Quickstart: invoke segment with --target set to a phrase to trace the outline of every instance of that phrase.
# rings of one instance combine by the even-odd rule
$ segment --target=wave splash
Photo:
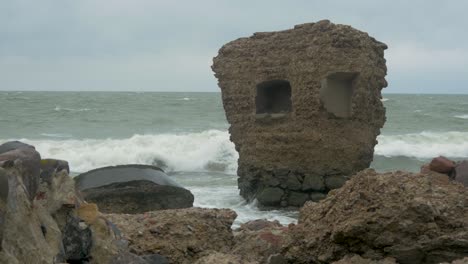
[[[168,171],[221,171],[231,174],[236,174],[238,154],[229,139],[229,134],[225,131],[209,130],[200,133],[184,134],[135,135],[129,138],[121,139],[44,140],[35,140],[21,139],[21,141],[34,145],[44,158],[55,158],[69,161],[72,172],[84,172],[99,167],[122,164],[151,164],[159,166]]]
[[[468,158],[468,132],[450,131],[452,132],[424,132],[411,134],[395,135],[382,135],[378,137],[378,143],[375,148],[375,154],[388,157],[401,156],[405,156],[423,159],[427,159],[441,155],[454,158]]]
[[[236,174],[238,154],[235,150],[234,144],[229,139],[228,131],[208,130],[199,133],[179,134],[137,135],[124,139],[85,139],[81,140],[71,139],[21,140],[27,143],[34,145],[44,158],[54,158],[68,160],[73,172],[83,172],[100,167],[121,164],[129,164],[133,163],[157,165],[170,172],[175,171],[215,171],[230,174]],[[375,155],[386,157],[404,156],[419,159],[428,159],[440,155],[455,158],[468,158],[468,132],[453,132],[426,132],[398,135],[382,135],[377,138],[379,142],[375,149]]]

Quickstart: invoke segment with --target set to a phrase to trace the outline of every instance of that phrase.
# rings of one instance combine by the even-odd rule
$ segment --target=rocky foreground
[[[31,146],[18,142],[10,142],[0,146],[0,263],[97,263],[101,264],[200,263],[340,263],[372,264],[397,263],[468,263],[468,192],[462,180],[467,175],[460,163],[454,164],[449,171],[441,173],[438,167],[430,166],[422,173],[395,172],[379,174],[372,170],[365,170],[353,176],[342,188],[331,191],[326,198],[317,203],[309,202],[301,209],[298,225],[281,226],[278,222],[259,220],[246,223],[236,230],[232,230],[231,226],[236,216],[234,211],[227,209],[189,208],[152,211],[134,214],[112,213],[101,214],[96,204],[86,202],[76,189],[74,180],[68,175],[68,165],[65,161],[41,159],[40,154]]]

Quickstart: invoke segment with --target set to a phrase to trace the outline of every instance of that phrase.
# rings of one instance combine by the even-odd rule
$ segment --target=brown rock
[[[468,264],[468,257],[465,257],[465,258],[458,260],[453,261],[451,264]]]
[[[84,203],[79,207],[77,211],[78,215],[79,218],[83,220],[88,224],[93,224],[91,223],[95,222],[99,215],[99,213],[97,205],[93,203]]]
[[[290,263],[329,263],[357,253],[366,259],[383,259],[390,256],[401,264],[408,264],[449,262],[466,256],[468,251],[468,189],[454,183],[445,174],[417,174],[405,172],[398,172],[379,174],[371,170],[365,170],[352,177],[342,188],[331,191],[325,199],[317,203],[308,202],[301,210],[298,225],[291,227],[289,242],[285,243],[284,252]]]
[[[455,167],[455,163],[445,157],[441,156],[438,157],[434,158],[433,158],[431,162],[429,164],[429,169],[436,172],[448,174],[453,171],[453,170]]]
[[[221,89],[224,107],[230,127],[231,138],[239,153],[239,186],[242,197],[250,200],[263,195],[265,190],[279,185],[286,191],[274,193],[282,197],[258,201],[278,206],[288,200],[290,190],[320,191],[326,193],[331,189],[340,187],[348,176],[368,167],[373,158],[373,150],[381,128],[385,121],[385,109],[381,101],[381,89],[387,85],[385,80],[386,70],[384,55],[386,45],[377,41],[366,33],[345,25],[334,24],[325,20],[296,26],[292,29],[282,31],[255,33],[252,37],[238,39],[224,45],[214,59],[212,67]],[[291,175],[302,175],[299,179],[287,180]],[[316,175],[316,179],[307,176]]]
[[[358,255],[355,255],[351,256],[349,255],[338,261],[331,263],[334,264],[398,264],[395,259],[391,258],[386,258],[382,260],[375,260],[362,258],[362,257]]]
[[[287,234],[287,227],[281,225],[278,221],[254,220],[241,225],[241,227],[234,232],[234,239],[235,243],[230,253],[243,256],[247,261],[257,261],[260,263],[267,263],[270,256],[280,252]],[[277,259],[280,257],[273,257],[273,259]]]
[[[427,174],[432,172],[430,169],[430,168],[429,164],[426,164],[422,165],[420,169],[420,173],[424,173]]]
[[[206,256],[202,257],[195,262],[194,264],[259,264],[259,262],[256,262],[246,261],[243,256],[231,254],[216,252],[212,252]]]
[[[130,249],[138,255],[152,253],[156,253],[168,258],[171,263],[192,263],[200,257],[203,252],[208,250],[217,251],[221,253],[228,253],[233,243],[233,235],[231,230],[231,226],[237,214],[232,210],[224,209],[188,208],[184,209],[163,210],[131,215],[127,214],[110,214],[106,215],[122,232],[124,237],[128,240]]]

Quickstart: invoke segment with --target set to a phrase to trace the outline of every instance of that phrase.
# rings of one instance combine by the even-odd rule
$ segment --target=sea
[[[229,138],[228,127],[223,108],[220,93],[120,92],[0,92],[0,144],[12,140],[19,140],[35,146],[43,158],[52,158],[68,160],[73,176],[99,167],[122,164],[147,164],[159,166],[171,177],[191,191],[195,197],[194,206],[213,208],[231,208],[238,213],[234,226],[247,221],[260,218],[280,221],[283,225],[297,221],[298,212],[289,210],[259,210],[255,202],[247,203],[238,195],[236,170],[238,154]],[[433,157],[443,155],[455,160],[468,159],[468,95],[392,94],[384,94],[382,100],[387,112],[387,120],[376,145],[374,160],[370,166],[378,171],[405,170],[415,172]]]

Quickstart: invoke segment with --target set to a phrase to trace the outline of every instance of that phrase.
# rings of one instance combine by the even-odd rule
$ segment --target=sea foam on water
[[[228,132],[219,130],[207,130],[197,133],[142,135],[135,135],[129,138],[119,139],[93,139],[35,140],[21,139],[26,143],[34,145],[44,157],[62,159],[69,161],[73,172],[85,172],[89,170],[104,166],[123,164],[151,164],[161,166],[167,171],[217,171],[229,174],[236,174],[238,154],[229,138]],[[375,150],[375,155],[388,157],[405,156],[420,159],[429,159],[435,156],[442,155],[454,158],[468,157],[468,132],[426,132],[396,135],[380,135]]]

